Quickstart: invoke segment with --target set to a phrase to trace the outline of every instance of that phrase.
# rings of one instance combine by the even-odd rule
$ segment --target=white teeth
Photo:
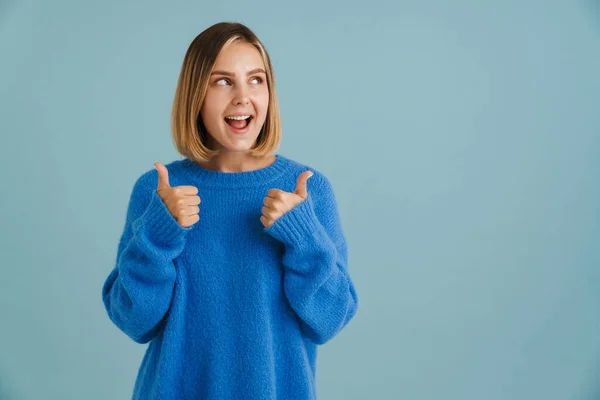
[[[226,117],[224,118],[238,120],[243,120],[248,118],[251,116],[247,115],[249,116],[236,116]]]

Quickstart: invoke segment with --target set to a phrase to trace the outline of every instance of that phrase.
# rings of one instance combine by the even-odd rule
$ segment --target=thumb
[[[298,178],[295,193],[302,197],[304,199],[308,198],[307,187],[307,182],[310,177],[313,176],[313,172],[309,170],[302,172]]]
[[[158,190],[171,187],[170,186],[169,181],[168,172],[167,168],[161,163],[157,161],[154,165],[158,172],[158,181],[157,190]]]

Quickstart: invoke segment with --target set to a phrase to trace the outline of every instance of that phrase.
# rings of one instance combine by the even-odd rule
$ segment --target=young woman
[[[184,158],[165,165],[159,163],[136,180],[132,190],[124,229],[119,243],[116,264],[102,287],[103,302],[112,322],[137,343],[149,343],[135,383],[132,399],[286,399],[316,399],[315,374],[317,347],[332,339],[356,314],[358,303],[356,292],[348,272],[346,244],[332,187],[324,174],[275,152],[282,136],[272,63],[263,45],[251,30],[239,23],[217,23],[194,38],[185,56],[176,90],[172,115],[172,134],[177,149]]]

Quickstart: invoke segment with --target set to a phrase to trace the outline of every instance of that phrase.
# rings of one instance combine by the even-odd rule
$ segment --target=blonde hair
[[[269,95],[269,101],[266,119],[255,145],[250,151],[251,155],[257,157],[272,155],[278,149],[281,139],[281,124],[279,108],[275,87],[275,80],[272,66],[269,55],[262,43],[250,29],[241,23],[229,22],[220,22],[208,28],[199,34],[191,43],[185,55],[181,69],[175,93],[171,117],[171,131],[174,144],[180,154],[194,161],[205,162],[217,154],[218,150],[212,150],[207,147],[208,134],[201,117],[200,112],[205,96],[209,79],[219,52],[224,48],[234,43],[241,42],[246,42],[254,46],[262,56],[265,66]]]

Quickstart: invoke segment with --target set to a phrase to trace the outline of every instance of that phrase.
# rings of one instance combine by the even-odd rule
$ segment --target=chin
[[[247,151],[252,150],[255,146],[258,135],[252,138],[253,139],[247,138],[245,140],[233,138],[234,139],[226,138],[224,143],[226,144],[220,143],[220,147],[224,150],[231,151]]]

